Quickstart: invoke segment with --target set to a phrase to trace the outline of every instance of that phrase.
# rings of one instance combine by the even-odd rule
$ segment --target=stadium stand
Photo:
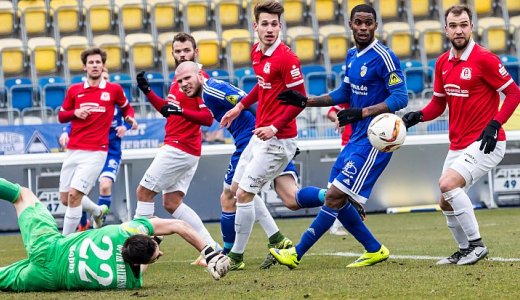
[[[0,1],[0,36],[11,36],[15,34],[16,29],[16,20],[15,11],[12,3],[8,1]]]

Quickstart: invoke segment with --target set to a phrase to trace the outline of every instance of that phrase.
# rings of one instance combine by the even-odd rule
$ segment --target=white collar
[[[106,87],[107,82],[102,78],[98,86],[98,88],[103,89]],[[84,85],[83,84],[84,89],[86,89],[90,87],[89,82],[88,84],[88,80],[89,79],[85,80]]]
[[[276,49],[281,43],[281,39],[279,37],[272,46],[268,48],[264,55],[269,56],[271,56]],[[261,46],[259,42],[256,49],[256,51],[261,51]]]
[[[473,39],[471,39],[466,48],[462,54],[460,58],[460,60],[467,61],[467,60],[473,49],[475,45],[475,43]],[[454,57],[453,50],[453,46],[450,51],[449,58],[450,61]]]
[[[371,49],[378,43],[378,39],[376,38],[374,38],[374,40],[371,44],[361,51],[357,53],[357,57],[358,57],[369,51]]]

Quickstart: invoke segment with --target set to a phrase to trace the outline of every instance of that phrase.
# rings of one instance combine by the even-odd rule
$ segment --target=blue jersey
[[[341,87],[331,93],[331,96],[336,104],[348,102],[352,108],[362,108],[386,102],[391,111],[393,112],[403,108],[407,105],[407,93],[404,76],[400,68],[400,63],[397,57],[389,48],[383,45],[375,39],[373,43],[359,52],[356,47],[349,49],[346,58],[346,67],[344,80]],[[366,132],[373,117],[368,117],[352,124],[352,128],[353,132],[349,142],[361,145],[369,145],[368,138]]]
[[[237,103],[241,101],[246,94],[244,91],[226,82],[214,78],[210,78],[203,84],[202,97],[203,101],[210,110],[217,121],[220,122],[225,113],[234,107]],[[255,118],[251,112],[245,109],[231,124],[228,129],[235,141],[235,143],[248,142],[255,127]]]

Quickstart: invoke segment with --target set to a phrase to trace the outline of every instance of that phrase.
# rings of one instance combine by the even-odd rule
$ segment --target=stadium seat
[[[128,34],[125,41],[128,48],[129,56],[129,62],[131,70],[151,68],[155,65],[155,61],[156,53],[152,35],[147,33],[135,33],[133,34]]]
[[[159,97],[164,98],[165,94],[165,85],[164,78],[162,74],[158,72],[146,72],[146,77],[150,84],[151,89],[156,93]]]
[[[304,0],[284,0],[282,1],[285,11],[283,16],[283,20],[287,29],[287,25],[291,26],[304,25],[306,24],[306,18],[308,17],[308,13],[307,2]]]
[[[475,12],[476,12],[478,16],[485,15],[491,15],[493,12],[493,8],[494,0],[473,0]],[[508,0],[511,1],[515,1],[513,0]]]
[[[82,36],[67,36],[62,38],[61,37],[60,46],[63,58],[62,61],[66,80],[68,81],[70,77],[70,73],[83,72],[83,64],[81,60],[81,52],[88,48],[88,41],[86,37]]]
[[[424,72],[423,66],[421,62],[416,60],[401,60],[401,69],[405,78],[406,84],[408,91],[412,91],[415,94],[420,94],[425,87]]]
[[[413,36],[410,31],[411,31],[409,24],[404,22],[389,22],[383,25],[384,39],[389,48],[400,58],[411,57],[414,49],[413,44]]]
[[[503,64],[515,82],[518,84],[520,83],[520,63],[519,58],[513,55],[501,55],[500,58]]]
[[[14,38],[8,38],[4,39],[0,39],[0,50],[1,56],[0,61],[2,68],[3,73],[11,75],[24,73],[26,64],[26,52],[23,46],[22,40]]]
[[[399,18],[399,14],[400,12],[399,10],[401,5],[399,0],[379,0],[374,2],[375,9],[380,15],[382,20],[394,20]],[[377,7],[377,2],[379,2],[379,7]],[[385,23],[384,21],[383,24]]]
[[[0,36],[9,36],[15,34],[16,24],[16,19],[13,4],[9,1],[0,1]]]
[[[178,0],[149,0],[150,8],[150,19],[152,34],[157,45],[157,48],[160,49],[159,45],[161,45],[159,42],[159,33],[167,31],[170,32],[174,31],[178,31],[178,27],[180,20],[180,16],[179,5]]]
[[[502,4],[503,5],[505,4],[502,3],[507,2],[505,6],[510,15],[515,14],[513,15],[520,14],[520,3],[519,1],[511,0],[501,0]]]
[[[196,31],[192,32],[192,36],[194,37],[197,42],[197,45],[199,49],[199,61],[203,66],[208,67],[219,66],[220,62],[220,53],[221,55],[220,41],[216,32],[207,30],[208,31]]]
[[[337,86],[338,85],[342,82],[345,75],[346,67],[344,62],[342,63],[340,63],[332,65],[331,68],[332,73],[336,74],[337,78],[338,78],[337,82]]]
[[[219,69],[212,69],[208,70],[205,70],[208,75],[213,78],[228,82],[233,84],[236,85],[234,82],[231,82],[230,74],[227,70]]]
[[[222,46],[225,50],[225,54],[227,65],[228,70],[231,74],[236,66],[242,66],[250,63],[250,57],[252,49],[252,45],[251,36],[249,31],[245,29],[231,29],[223,31],[222,36]]]
[[[312,64],[314,65],[302,65],[302,72],[305,78],[306,90],[309,95],[316,95],[316,96],[324,94],[328,92],[328,80],[326,68],[321,65]]]
[[[113,22],[113,18],[114,14],[112,8],[110,0],[83,0],[83,4],[85,8],[85,17],[87,32],[87,36],[90,43],[92,43],[94,34],[98,35],[102,33],[112,33]]]
[[[245,92],[249,93],[253,87],[257,84],[257,79],[253,69],[250,67],[244,67],[246,68],[241,68],[237,69],[234,71],[234,75],[238,80],[238,87],[245,91]]]
[[[330,23],[335,21],[337,8],[338,4],[337,0],[318,0],[314,1],[310,1],[310,8],[311,16],[315,17],[318,24],[325,23]]]
[[[347,52],[349,48],[349,38],[346,31],[344,26],[340,25],[326,25],[320,27],[319,31],[320,39],[323,39],[321,43],[322,45],[322,50],[326,68],[330,69],[332,63],[344,61]]]
[[[172,55],[172,43],[175,33],[164,32],[158,35],[157,44],[157,49],[160,49],[161,57],[161,67],[164,78],[168,78],[169,71],[175,67],[175,63],[174,59]],[[166,84],[168,87],[171,81],[167,81]]]
[[[53,73],[58,70],[59,62],[59,53],[54,38],[48,37],[35,37],[28,40],[28,49],[30,52],[31,60],[31,64],[37,74],[44,74]]]
[[[118,20],[120,31],[120,36],[122,39],[125,35],[124,32],[129,31],[135,31],[144,29],[146,24],[146,19],[145,14],[147,13],[142,0],[115,0],[114,3],[117,8],[118,16]]]
[[[79,31],[82,25],[83,10],[80,10],[80,6],[78,0],[52,0],[50,3],[51,11],[51,15],[53,20],[54,28],[59,34],[66,33],[75,33]]]
[[[414,19],[424,19],[429,17],[431,13],[431,9],[432,3],[430,3],[430,0],[406,0],[406,6],[404,7],[407,7],[411,13],[411,17]]]
[[[434,134],[445,133],[448,131],[448,121],[446,120],[434,120],[436,121],[429,122],[427,125],[427,132],[430,133]]]
[[[42,107],[46,107],[54,111],[61,106],[65,97],[67,86],[65,82],[64,78],[56,76],[47,76],[45,77],[40,77],[38,81],[38,86],[40,90],[42,102]]]
[[[181,0],[182,9],[183,15],[183,22],[184,32],[190,32],[193,30],[190,28],[196,28],[200,29],[203,28],[208,28],[208,25],[211,20],[210,16],[211,10],[210,1],[206,0]]]
[[[317,61],[318,45],[319,41],[316,37],[314,30],[310,27],[302,26],[295,26],[297,27],[292,27],[287,30],[287,40],[292,49],[299,58],[302,63],[309,63]]]
[[[437,5],[436,5],[438,12],[437,12],[440,17],[439,18],[443,28],[445,25],[445,20],[444,15],[446,10],[450,7],[454,5],[463,4],[464,2],[460,0],[435,0],[437,1]]]
[[[481,39],[482,44],[492,52],[498,52],[502,53],[507,52],[508,46],[509,35],[509,31],[505,27],[505,22],[503,18],[493,17],[486,17],[478,19],[478,32]]]
[[[106,34],[106,35],[97,36],[93,38],[93,44],[96,46],[101,48],[107,52],[107,57],[106,66],[109,71],[115,71],[119,70],[123,67],[124,53],[124,49],[121,44],[119,36],[115,35],[110,35]]]
[[[362,4],[370,4],[370,0],[341,0],[341,15],[343,15],[344,25],[347,31],[348,32],[349,32],[349,28],[348,23],[350,19],[350,14],[352,9],[356,6]]]
[[[443,51],[443,47],[444,39],[445,35],[440,22],[436,20],[422,20],[424,21],[419,21],[414,24],[416,37],[419,41],[419,49],[427,56],[436,56],[440,55]]]
[[[32,81],[28,78],[22,77],[17,78],[10,78],[5,80],[5,86],[8,92],[8,107],[10,107],[22,111],[33,107],[33,88]]]
[[[73,75],[70,81],[71,84],[82,83],[80,82],[85,82],[87,79],[85,75],[75,75],[74,77]]]
[[[125,95],[129,101],[133,101],[134,97],[133,98],[132,87],[132,78],[129,74],[123,73],[112,73],[108,76],[110,76],[110,81],[113,82],[120,84],[123,88]]]
[[[46,33],[49,25],[48,22],[49,18],[47,9],[46,4],[44,0],[19,0],[18,3],[18,12],[20,16],[20,21],[23,35],[26,40],[28,35],[42,35],[42,33]]]
[[[242,10],[242,0],[214,0],[215,8],[214,7],[216,30],[219,35],[221,35],[223,31],[223,28],[239,28],[241,24],[243,19]]]

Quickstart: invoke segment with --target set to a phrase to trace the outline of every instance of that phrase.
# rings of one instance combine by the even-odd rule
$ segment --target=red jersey
[[[471,40],[466,49],[460,58],[455,58],[450,50],[438,57],[435,68],[434,96],[445,98],[449,109],[449,128],[450,150],[456,150],[464,149],[478,139],[483,130],[498,112],[500,100],[499,93],[511,84],[513,80],[497,56]],[[498,141],[505,141],[504,129],[500,128],[498,135]]]
[[[352,128],[351,124],[348,124],[344,126],[343,132],[341,137],[342,143],[341,141],[341,146],[345,146],[348,142],[350,139],[351,134],[352,136]],[[337,105],[330,107],[330,108],[327,113],[328,114],[331,112],[336,112],[336,114],[340,111],[349,108],[349,104],[347,103],[343,103],[338,105]]]
[[[290,48],[279,39],[264,53],[261,52],[259,43],[255,44],[252,49],[251,58],[254,71],[258,80],[258,106],[256,114],[256,128],[273,125],[278,118],[283,114],[287,107],[281,104],[277,99],[277,95],[281,92],[289,88],[304,84],[304,80],[298,57],[294,54]],[[286,126],[279,128],[276,134],[277,138],[292,138],[297,136],[297,132],[296,119],[294,118]]]
[[[120,107],[124,116],[129,116],[134,117],[134,110],[129,104],[120,85],[101,80],[98,86],[93,87],[89,86],[88,81],[72,85],[68,90],[59,113],[59,120],[63,123],[70,121],[71,125],[70,139],[67,146],[68,149],[95,151],[108,151],[109,133],[113,118],[116,103]],[[91,113],[85,120],[74,117],[70,112],[83,107],[87,107]]]

